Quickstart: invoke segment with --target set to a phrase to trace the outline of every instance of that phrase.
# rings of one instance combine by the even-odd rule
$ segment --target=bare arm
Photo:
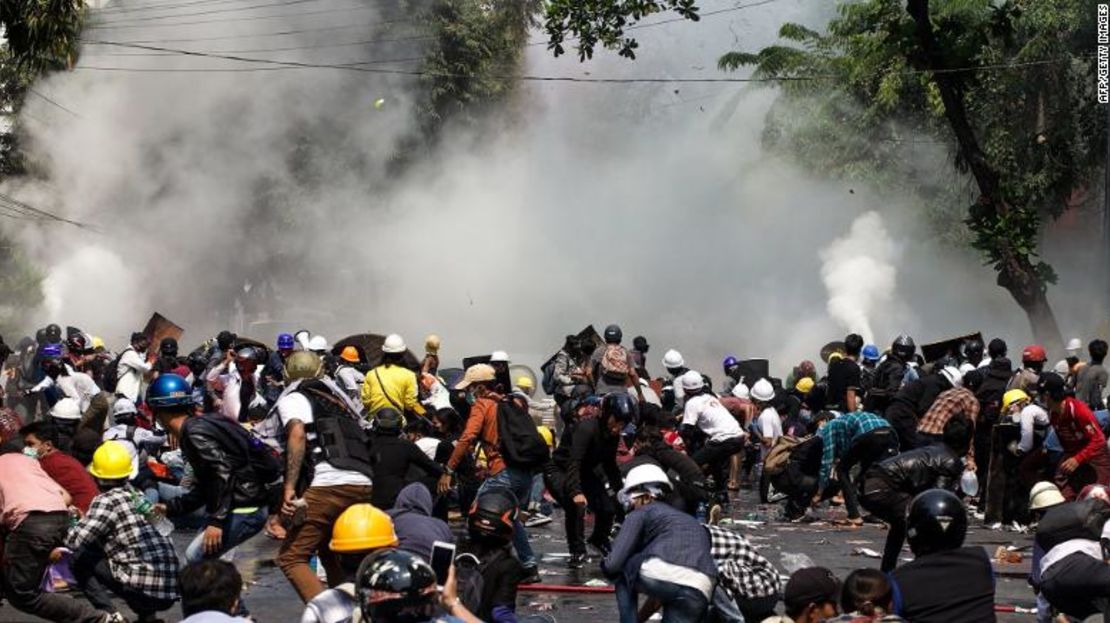
[[[286,472],[284,482],[286,497],[290,499],[296,490],[306,450],[307,441],[304,423],[299,420],[291,420],[286,427],[287,446],[286,451]]]

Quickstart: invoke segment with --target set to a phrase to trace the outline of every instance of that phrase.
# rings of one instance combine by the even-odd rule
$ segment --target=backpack
[[[774,476],[784,472],[789,463],[791,454],[795,447],[808,440],[813,436],[797,437],[790,435],[784,435],[777,438],[768,452],[764,462],[763,473],[768,476]]]
[[[104,371],[101,380],[101,388],[106,392],[110,394],[115,392],[118,384],[119,376],[118,369],[122,357],[130,348],[123,351],[113,359],[111,363]]]
[[[483,566],[477,557],[473,554],[460,554],[454,561],[456,575],[457,591],[458,598],[467,609],[474,614],[480,612],[485,588],[484,579],[482,572]]]
[[[508,466],[531,471],[539,468],[546,464],[550,457],[550,451],[529,414],[525,412],[510,398],[500,400],[497,407],[497,424],[501,457]]]
[[[1066,503],[1048,510],[1038,525],[1035,537],[1036,543],[1047,552],[1057,545],[1072,539],[1086,539],[1096,541],[1101,539],[1104,524],[1110,517],[1110,506],[1098,499],[1090,499],[1081,501]]]
[[[617,344],[610,344],[606,346],[600,361],[600,370],[603,377],[607,380],[622,382],[627,379],[631,371],[629,364],[629,355],[627,350],[623,347]]]
[[[557,389],[557,385],[555,375],[555,365],[558,358],[558,353],[547,361],[541,368],[542,377],[541,380],[541,387],[546,394],[550,395],[554,395]]]
[[[220,429],[225,435],[227,440],[232,446],[240,451],[246,462],[245,469],[253,473],[256,481],[268,484],[276,482],[284,475],[284,466],[277,454],[256,435],[242,426],[221,415],[215,414],[203,416],[206,421]]]

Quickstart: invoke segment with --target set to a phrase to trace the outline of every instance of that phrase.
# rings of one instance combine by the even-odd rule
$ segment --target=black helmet
[[[161,340],[159,347],[160,354],[165,357],[176,357],[178,354],[178,344],[176,339],[172,337],[166,337]]]
[[[396,549],[384,549],[372,553],[363,560],[356,575],[356,595],[363,618],[372,621],[388,621],[392,623],[424,623],[434,618],[438,600],[435,574],[429,564],[414,554]]]
[[[1065,381],[1061,376],[1055,373],[1044,373],[1039,376],[1037,386],[1037,390],[1040,395],[1048,397],[1058,401],[1063,399],[1065,395]]]
[[[56,324],[49,324],[44,331],[47,342],[53,344],[62,342],[62,330],[60,326]]]
[[[602,417],[606,421],[613,417],[623,425],[637,422],[638,409],[637,405],[629,394],[622,392],[606,394],[602,401]]]
[[[604,330],[604,339],[606,343],[611,343],[618,344],[622,341],[623,335],[621,328],[617,325],[611,324]]]
[[[909,361],[913,356],[916,350],[916,345],[912,337],[905,335],[900,335],[894,341],[891,349],[894,354],[904,361]]]
[[[516,497],[508,488],[496,487],[488,489],[477,496],[471,508],[468,520],[468,528],[472,535],[480,535],[500,537],[507,539],[512,536],[514,522],[517,518],[519,509]]]
[[[972,338],[964,343],[963,353],[965,358],[969,360],[973,359],[978,360],[982,358],[984,351],[984,345],[982,341],[976,338]]]
[[[952,492],[941,489],[932,489],[915,496],[907,510],[907,535],[910,547],[916,557],[935,552],[955,549],[961,547],[966,535],[968,524],[966,510],[957,496]]]
[[[395,409],[390,407],[386,407],[377,411],[375,415],[375,431],[384,434],[389,434],[396,435],[400,433],[403,419],[402,414]]]
[[[648,352],[649,346],[646,337],[642,336],[638,336],[634,338],[633,343],[634,348],[642,352]]]

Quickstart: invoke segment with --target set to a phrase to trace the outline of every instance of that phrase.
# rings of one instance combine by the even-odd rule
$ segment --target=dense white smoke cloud
[[[860,334],[867,343],[873,342],[874,334],[871,319],[876,313],[886,311],[893,296],[896,283],[896,270],[897,250],[878,213],[869,211],[855,219],[846,235],[836,239],[819,253],[822,261],[821,274],[829,296],[827,307],[829,314],[847,331]]]
[[[851,241],[881,216],[890,245],[902,248],[895,299],[888,283],[870,284],[860,327],[882,344],[901,331],[925,341],[975,330],[1025,335],[1025,319],[974,257],[931,245],[918,219],[900,200],[813,178],[762,149],[762,130],[775,91],[738,84],[607,84],[523,83],[498,129],[480,136],[449,129],[433,153],[408,154],[409,168],[391,167],[414,123],[419,80],[408,77],[323,69],[266,69],[237,62],[169,56],[89,44],[76,71],[53,76],[35,87],[78,113],[75,117],[32,98],[26,110],[46,123],[27,122],[27,147],[45,181],[9,191],[101,227],[102,235],[60,228],[23,231],[23,237],[51,268],[49,303],[41,320],[77,325],[117,343],[157,309],[186,328],[190,345],[228,326],[269,342],[277,331],[308,327],[334,340],[348,333],[401,331],[414,346],[427,331],[442,334],[446,361],[501,348],[534,365],[583,325],[619,322],[628,338],[643,333],[653,345],[648,370],[660,374],[659,358],[668,347],[678,347],[695,367],[716,374],[722,356],[769,357],[780,372],[857,325],[849,306],[827,308],[821,251],[847,232]],[[831,8],[789,0],[701,20],[638,30],[640,57],[633,63],[604,52],[585,66],[573,58],[552,59],[542,45],[528,47],[525,73],[538,75],[637,77],[717,77],[716,58],[733,47],[752,50],[773,42],[780,23],[797,20],[821,29]],[[242,56],[326,63],[419,57],[421,42],[319,47],[402,36],[388,28],[322,32],[318,30],[394,20],[371,9],[356,16],[344,13],[166,27],[172,19],[88,33],[87,40],[166,41],[150,45],[235,52]],[[929,174],[952,175],[943,157]],[[295,6],[266,10],[267,15],[294,13]],[[265,33],[307,31],[273,38]]]

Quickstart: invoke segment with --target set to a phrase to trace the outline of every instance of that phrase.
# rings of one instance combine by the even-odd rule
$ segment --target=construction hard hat
[[[329,546],[332,551],[342,553],[363,552],[397,545],[399,541],[394,529],[393,521],[387,513],[368,503],[350,505],[335,521]]]
[[[534,389],[534,383],[530,376],[520,376],[516,382],[516,386],[521,389],[527,391]]]
[[[309,351],[296,351],[285,361],[284,372],[285,379],[290,381],[294,380],[303,379],[318,378],[322,372],[323,367],[320,357],[314,353]]]
[[[540,434],[549,448],[554,447],[554,434],[550,427],[542,425],[537,427]]]
[[[97,336],[92,336],[92,347],[94,350],[99,349],[105,349],[106,345],[104,341],[101,337]]]
[[[739,362],[735,356],[729,356],[725,357],[722,363],[723,370],[727,373],[730,368],[737,366]]]
[[[960,372],[959,369],[954,366],[947,366],[941,369],[940,374],[947,379],[953,388],[958,388],[962,387],[963,381],[963,376]]]
[[[1033,486],[1030,492],[1030,498],[1029,507],[1031,511],[1039,510],[1064,503],[1066,500],[1060,491],[1057,485],[1048,481],[1040,481]]]
[[[682,389],[686,392],[692,392],[701,390],[704,386],[704,380],[700,372],[690,370],[683,374],[680,379]]]
[[[650,463],[646,463],[632,468],[625,477],[623,486],[618,497],[623,503],[627,503],[631,498],[636,496],[637,491],[645,490],[649,492],[654,488],[662,492],[670,491],[673,486],[665,471],[657,465]]]
[[[862,358],[866,361],[874,362],[880,360],[881,354],[877,346],[873,344],[868,344],[862,348]]]
[[[323,352],[329,349],[327,341],[324,336],[316,335],[309,340],[306,349],[317,352]]]
[[[123,444],[117,441],[111,440],[102,443],[94,453],[92,462],[88,469],[89,473],[96,478],[104,480],[130,479],[134,474],[131,454]]]
[[[277,350],[291,350],[295,348],[295,340],[292,334],[286,333],[280,333],[277,338]]]
[[[441,339],[438,335],[430,334],[425,338],[425,349],[428,354],[437,354],[441,346]]]
[[[455,389],[460,390],[464,390],[474,383],[478,383],[489,382],[495,380],[496,373],[493,367],[487,364],[476,364],[466,369],[463,380],[456,385]]]
[[[815,383],[813,379],[809,377],[802,377],[795,385],[795,389],[799,392],[803,394],[808,394],[812,390],[815,385]]]
[[[672,349],[666,352],[662,360],[662,365],[668,369],[673,369],[685,367],[685,363],[683,357],[679,351]]]
[[[146,402],[152,409],[165,408],[171,408],[189,406],[193,404],[192,386],[182,377],[175,374],[162,374],[147,388]]]
[[[398,354],[406,351],[407,347],[402,337],[397,334],[390,334],[385,339],[382,346],[382,352],[390,354]]]
[[[750,399],[750,389],[746,384],[742,383],[738,383],[732,390],[732,395],[738,398],[743,399]]]
[[[119,397],[111,407],[111,415],[113,422],[117,422],[122,419],[135,416],[138,412],[136,405],[133,401],[125,397]]]
[[[762,402],[770,402],[774,397],[774,387],[767,379],[763,378],[758,380],[752,387],[750,393],[750,398]]]
[[[507,363],[510,361],[507,352],[498,350],[491,353],[490,362],[493,363]]]
[[[341,351],[340,358],[350,363],[357,363],[359,360],[359,356],[358,349],[352,345],[351,346],[347,346]]]
[[[1020,401],[1029,401],[1030,399],[1029,395],[1022,389],[1013,389],[1005,392],[1002,398],[1001,409],[1004,412],[1009,411],[1010,406]]]
[[[1066,350],[1071,351],[1079,351],[1082,347],[1082,343],[1080,338],[1071,338],[1067,344]]]
[[[65,420],[79,420],[82,416],[79,404],[75,399],[66,397],[61,399],[53,405],[50,411],[50,416],[54,418]]]
[[[1044,348],[1039,345],[1029,345],[1022,350],[1022,361],[1035,363],[1038,362],[1044,362],[1048,359]]]

